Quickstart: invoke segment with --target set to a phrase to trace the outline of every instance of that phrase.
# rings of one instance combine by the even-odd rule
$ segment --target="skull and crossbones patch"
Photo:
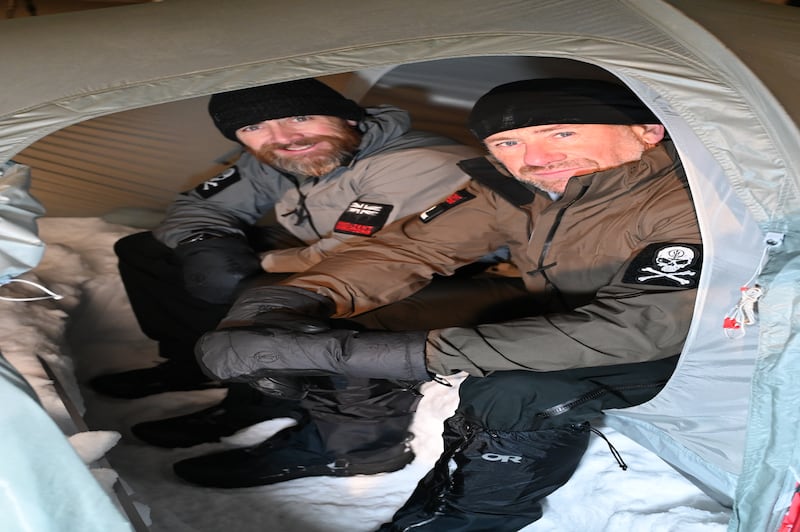
[[[702,247],[696,244],[674,243],[659,243],[649,245],[637,255],[629,265],[623,277],[623,282],[644,285],[668,286],[688,289],[697,287],[702,259]]]

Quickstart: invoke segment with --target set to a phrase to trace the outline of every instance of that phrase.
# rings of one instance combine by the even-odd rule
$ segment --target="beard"
[[[299,143],[289,144],[275,143],[262,146],[254,153],[257,159],[266,164],[288,173],[316,177],[320,177],[349,162],[353,157],[361,142],[361,135],[353,128],[343,124],[334,135],[319,135],[302,138],[302,144],[316,144],[327,143],[328,147],[318,150],[315,154],[306,156],[302,155],[292,156],[278,155],[275,150],[284,150]]]

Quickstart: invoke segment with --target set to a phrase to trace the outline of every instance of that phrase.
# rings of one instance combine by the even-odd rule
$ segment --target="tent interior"
[[[471,104],[491,87],[512,80],[543,77],[618,79],[629,85],[665,123],[687,170],[705,245],[704,271],[692,326],[678,370],[661,395],[642,406],[609,413],[608,422],[660,456],[715,499],[731,507],[735,504],[747,446],[748,416],[751,406],[751,380],[757,361],[761,334],[758,323],[752,325],[745,336],[724,338],[720,323],[738,299],[740,286],[759,274],[770,249],[764,242],[773,233],[741,191],[741,181],[731,185],[730,174],[741,172],[709,149],[708,132],[696,123],[678,100],[666,96],[671,79],[659,86],[649,83],[660,75],[637,76],[636,65],[609,69],[606,57],[565,53],[560,57],[550,54],[464,52],[440,59],[405,61],[315,76],[363,105],[391,104],[409,110],[416,128],[442,133],[465,143],[476,144],[463,125]],[[207,94],[150,105],[139,105],[116,112],[100,114],[45,135],[13,155],[13,161],[31,168],[31,192],[44,206],[48,217],[101,217],[110,222],[146,229],[157,224],[175,195],[219,174],[235,161],[241,147],[219,135],[206,113]],[[754,511],[759,520],[774,523],[776,512],[770,508]],[[785,120],[794,136],[798,132],[791,120]]]
[[[236,160],[241,147],[221,137],[206,114],[207,96],[111,114],[76,124],[47,136],[16,155],[14,160],[31,167],[33,195],[43,203],[49,217],[98,216],[110,222],[146,229],[158,222],[174,195],[214,176]],[[387,67],[319,78],[365,106],[390,104],[410,110],[416,128],[442,133],[465,143],[476,144],[464,125],[468,110],[477,97],[496,85],[519,79],[546,77],[617,79],[605,70],[584,62],[558,58],[484,56],[442,60]],[[735,413],[747,410],[747,395],[735,386],[725,385],[715,394],[716,408],[709,408],[702,415],[717,417],[717,430],[711,443],[703,438],[704,428],[697,431],[685,430],[688,424],[704,427],[703,420],[677,416],[673,406],[669,415],[660,415],[659,399],[622,413],[623,425],[667,459],[672,451],[659,443],[659,437],[644,431],[636,421],[641,415],[648,422],[661,418],[661,429],[670,434],[680,434],[682,453],[692,452],[715,466],[709,470],[684,472],[710,494],[727,505],[731,505],[744,437],[744,420]],[[713,224],[723,224],[740,237],[730,274],[746,265],[754,271],[761,252],[762,235],[744,208],[730,197],[724,205],[717,201],[723,192],[709,180],[694,181],[694,196],[714,198],[708,202],[725,208],[704,210],[706,230]],[[706,316],[705,323],[697,323],[686,350],[717,351],[723,358],[730,346],[705,345],[697,331],[712,327],[732,301],[724,291],[732,286],[720,286],[717,299],[710,294],[697,304],[717,307],[700,315]],[[690,155],[697,175],[710,175],[720,172],[707,152],[695,150]],[[671,124],[670,131],[680,129],[680,146],[698,145],[687,125]],[[714,377],[724,383],[747,370],[740,363],[729,373],[722,370]],[[717,437],[730,443],[721,457]],[[726,411],[734,413],[728,423],[718,423]],[[668,386],[681,389],[680,374]],[[752,352],[757,334],[746,337]],[[697,376],[688,372],[689,381]]]

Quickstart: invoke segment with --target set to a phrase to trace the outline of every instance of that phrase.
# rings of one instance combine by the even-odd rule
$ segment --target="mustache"
[[[554,163],[540,166],[534,165],[525,165],[519,168],[519,173],[524,176],[529,175],[534,176],[541,173],[557,172],[563,170],[569,170],[576,171],[580,170],[584,173],[600,169],[600,164],[595,160],[588,158],[579,158],[561,161]]]
[[[259,151],[267,151],[284,150],[294,146],[318,144],[326,141],[335,145],[339,138],[337,137],[325,135],[318,135],[305,137],[297,141],[288,143],[272,143],[264,145],[259,148]]]
[[[527,165],[521,167],[520,172],[524,174],[533,173],[557,171],[565,169],[572,169],[576,167],[578,163],[586,164],[586,161],[578,161],[573,160],[569,161],[565,161],[560,163],[545,165],[543,166]]]

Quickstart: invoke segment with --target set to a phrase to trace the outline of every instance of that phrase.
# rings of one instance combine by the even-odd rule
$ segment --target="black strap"
[[[535,193],[514,178],[503,175],[484,157],[481,157],[472,159],[460,161],[457,165],[476,181],[486,186],[494,191],[506,200],[518,207],[529,204],[535,199]]]

